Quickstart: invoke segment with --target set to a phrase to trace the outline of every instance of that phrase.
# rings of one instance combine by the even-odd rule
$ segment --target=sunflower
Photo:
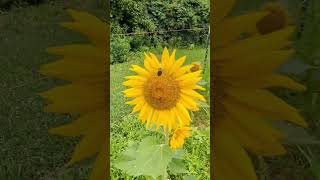
[[[283,75],[276,73],[275,70],[287,60],[294,52],[290,47],[289,37],[294,31],[294,27],[286,25],[269,30],[264,33],[258,34],[257,23],[269,16],[269,11],[263,10],[233,17],[227,17],[236,0],[216,0],[213,5],[213,50],[213,70],[211,76],[213,80],[211,85],[213,98],[212,100],[213,124],[213,166],[213,178],[219,180],[253,180],[257,179],[252,163],[247,152],[258,155],[267,156],[281,155],[287,152],[280,141],[287,136],[286,134],[272,127],[270,120],[285,120],[300,126],[307,127],[306,123],[297,110],[281,99],[275,96],[270,92],[269,88],[276,87],[285,88],[296,91],[304,91],[305,87],[298,83]],[[249,34],[249,36],[243,36],[243,34]]]
[[[202,69],[191,73],[190,70],[194,65],[189,65],[183,66],[186,59],[186,55],[176,60],[175,58],[176,50],[174,50],[170,56],[168,49],[164,48],[161,61],[161,63],[153,53],[147,54],[145,52],[144,68],[137,65],[132,65],[131,71],[135,72],[136,75],[126,77],[127,81],[122,84],[130,88],[122,92],[129,98],[134,98],[126,104],[134,105],[133,112],[139,112],[139,118],[143,124],[144,122],[147,128],[152,128],[154,124],[158,130],[162,126],[165,132],[171,132],[172,129],[176,129],[180,127],[189,126],[191,121],[189,111],[198,111],[199,107],[196,100],[205,101],[204,97],[195,90],[205,90],[197,84],[201,79]]]
[[[191,137],[190,131],[190,127],[181,127],[183,128],[178,128],[175,130],[174,131],[170,140],[170,145],[171,149],[175,150],[182,147],[186,138]]]
[[[81,136],[82,139],[75,149],[71,159],[67,164],[69,166],[80,161],[97,155],[93,169],[90,176],[90,180],[95,180],[106,179],[108,147],[107,142],[107,92],[106,82],[107,64],[107,56],[106,52],[107,48],[107,25],[103,22],[95,17],[87,13],[71,10],[68,11],[75,21],[61,24],[62,26],[81,33],[88,37],[92,44],[74,44],[56,47],[48,48],[48,53],[55,55],[62,56],[62,59],[46,65],[43,65],[40,70],[40,74],[59,78],[71,82],[70,84],[54,88],[40,95],[51,102],[45,108],[45,112],[68,113],[75,113],[79,114],[79,118],[71,123],[55,128],[49,130],[50,133],[65,136]]]

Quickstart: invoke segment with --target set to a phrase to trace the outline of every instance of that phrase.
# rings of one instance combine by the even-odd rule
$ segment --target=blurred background
[[[74,167],[68,169],[64,167],[65,163],[69,160],[75,146],[79,139],[77,138],[66,138],[55,136],[48,134],[48,129],[54,127],[70,122],[73,119],[71,115],[48,113],[43,112],[43,107],[48,103],[39,97],[38,93],[45,91],[58,85],[67,83],[60,80],[41,76],[38,72],[40,66],[58,59],[46,53],[47,47],[76,43],[83,43],[88,42],[86,38],[75,32],[66,29],[59,26],[59,22],[66,22],[72,20],[65,10],[68,8],[87,11],[95,15],[103,20],[107,17],[103,1],[87,1],[79,0],[65,1],[59,0],[49,1],[45,0],[41,1],[15,1],[1,1],[0,8],[0,101],[0,180],[82,180],[88,179],[88,174],[92,165],[90,162],[85,162]]]

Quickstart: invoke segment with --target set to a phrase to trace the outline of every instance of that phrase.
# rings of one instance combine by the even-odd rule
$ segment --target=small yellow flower
[[[126,103],[134,106],[133,112],[139,112],[139,118],[142,123],[146,123],[147,128],[152,127],[156,124],[157,130],[161,125],[165,131],[169,130],[169,132],[173,129],[180,127],[188,126],[191,121],[189,111],[195,111],[200,110],[196,100],[206,101],[204,97],[196,91],[205,89],[196,84],[202,79],[201,74],[201,70],[189,73],[190,68],[194,65],[190,65],[182,66],[187,58],[184,56],[176,60],[175,57],[176,49],[170,54],[166,47],[163,52],[161,62],[158,59],[154,54],[150,53],[149,55],[145,54],[144,68],[137,65],[132,65],[131,71],[132,71],[138,74],[126,77],[127,81],[122,84],[130,88],[124,91],[123,91],[126,97],[134,99]]]
[[[182,147],[185,141],[185,139],[191,137],[190,130],[192,128],[188,127],[181,127],[183,128],[179,128],[175,130],[170,140],[170,147],[174,150],[175,150]]]

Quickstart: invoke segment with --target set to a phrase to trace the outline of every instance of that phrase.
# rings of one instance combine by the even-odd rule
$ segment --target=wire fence
[[[151,35],[149,34],[155,35],[164,33],[177,32],[195,31],[207,30],[206,48],[206,50],[203,63],[203,73],[205,73],[206,69],[207,59],[209,50],[210,42],[210,28],[209,26],[207,27],[196,27],[192,28],[178,29],[173,29],[165,30],[141,32],[123,33],[112,33],[113,36],[127,36],[144,35]]]
[[[127,33],[123,33],[115,34],[111,33],[112,35],[119,36],[129,36],[142,35],[157,34],[175,32],[194,31],[205,30],[207,29],[208,31],[206,43],[206,51],[204,57],[204,68],[203,74],[204,72],[206,67],[207,59],[210,43],[210,28],[208,27],[201,27],[197,28],[198,27],[194,28],[176,29],[164,30],[148,32],[143,32]],[[8,88],[6,88],[10,91],[14,90],[15,89],[24,87],[28,85],[34,84],[40,82],[40,81],[50,79],[50,77],[42,77],[34,81],[29,82],[16,86]]]
[[[197,27],[199,28],[195,27],[197,28],[193,28],[177,29],[162,30],[158,31],[142,32],[125,33],[112,33],[112,35],[117,36],[127,36],[140,35],[157,34],[173,32],[177,32],[192,31],[197,31],[201,30],[210,29],[206,27]]]

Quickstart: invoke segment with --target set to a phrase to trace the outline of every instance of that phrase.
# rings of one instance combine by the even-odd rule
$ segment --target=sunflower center
[[[162,75],[153,76],[148,80],[144,87],[144,97],[148,104],[152,106],[153,108],[162,110],[167,109],[169,109],[175,106],[179,98],[180,89],[178,83],[173,78],[160,74]]]
[[[264,34],[272,33],[273,32],[279,30],[284,27],[286,26],[287,20],[287,16],[284,10],[275,8],[273,7],[267,7],[266,10],[269,11],[269,14],[260,20],[256,25],[259,32],[259,33]]]

